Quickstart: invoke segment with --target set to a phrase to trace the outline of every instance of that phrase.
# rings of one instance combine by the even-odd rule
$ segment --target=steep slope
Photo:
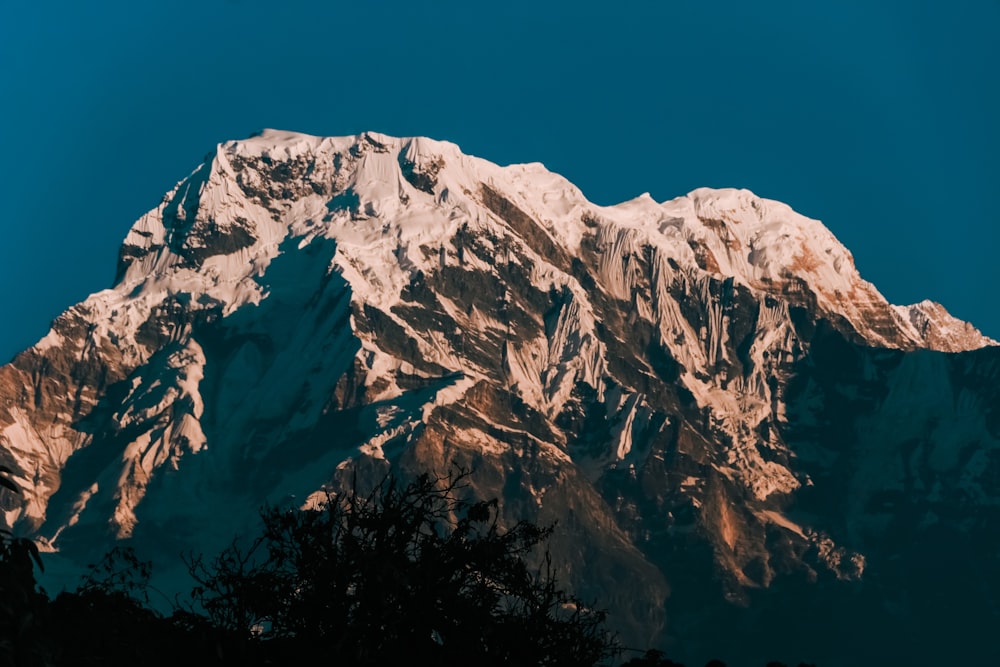
[[[268,131],[249,140],[226,143],[132,227],[121,249],[117,284],[66,311],[43,340],[0,369],[0,448],[27,490],[22,502],[6,496],[6,521],[68,557],[86,562],[115,539],[130,539],[169,556],[191,549],[212,550],[252,521],[262,501],[307,503],[310,495],[356,476],[467,464],[475,470],[474,493],[502,498],[506,518],[561,522],[553,547],[578,591],[612,607],[614,621],[634,646],[671,638],[693,648],[730,609],[771,609],[759,595],[802,580],[833,588],[871,580],[871,563],[897,556],[935,524],[961,531],[971,511],[992,513],[998,490],[992,461],[998,444],[998,348],[936,304],[894,307],[856,273],[850,254],[820,223],[746,191],[703,189],[661,204],[646,195],[610,208],[591,205],[573,184],[535,164],[502,167],[462,154],[454,144],[373,134],[331,139]]]

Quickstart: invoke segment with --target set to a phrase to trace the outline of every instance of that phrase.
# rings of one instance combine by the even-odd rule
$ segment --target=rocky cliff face
[[[750,656],[761,646],[799,646],[792,658],[849,658],[830,631],[788,610],[807,598],[823,606],[826,619],[889,651],[892,628],[942,616],[914,590],[944,590],[983,614],[999,602],[994,574],[974,579],[942,540],[988,571],[1000,545],[992,525],[1000,516],[1000,347],[933,303],[893,307],[855,270],[850,254],[820,223],[746,191],[704,189],[661,204],[646,195],[610,208],[591,205],[571,183],[536,164],[501,167],[463,154],[451,143],[377,135],[325,138],[269,131],[248,140],[227,143],[134,225],[121,248],[117,284],[66,311],[43,340],[0,369],[0,456],[19,471],[24,499],[4,498],[7,523],[81,563],[123,538],[158,551],[163,560],[190,549],[212,550],[252,522],[263,501],[306,503],[311,495],[350,478],[462,465],[474,468],[474,493],[501,499],[508,520],[560,521],[552,548],[578,592],[599,599],[632,646],[668,642],[681,657]]]

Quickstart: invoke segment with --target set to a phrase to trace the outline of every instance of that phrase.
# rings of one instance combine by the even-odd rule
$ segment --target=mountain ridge
[[[857,273],[850,254],[821,223],[744,190],[699,190],[663,203],[644,195],[611,207],[594,206],[574,185],[536,163],[503,167],[462,154],[455,144],[366,133],[336,139],[267,130],[250,140],[224,143],[131,228],[122,245],[116,284],[66,311],[43,340],[0,369],[0,451],[26,490],[23,503],[5,496],[5,520],[46,546],[81,559],[113,538],[155,545],[167,554],[192,545],[204,549],[250,520],[263,500],[304,503],[361,471],[446,469],[454,460],[475,470],[474,493],[503,499],[504,519],[559,520],[567,531],[552,544],[575,587],[609,600],[624,632],[640,646],[700,625],[688,612],[672,613],[670,599],[695,600],[682,582],[693,571],[737,608],[790,580],[864,583],[872,562],[879,577],[890,549],[877,538],[880,527],[918,536],[936,518],[991,505],[996,490],[990,476],[999,441],[996,344],[933,303],[893,307]],[[904,520],[879,509],[912,504]],[[623,586],[620,572],[643,573]]]

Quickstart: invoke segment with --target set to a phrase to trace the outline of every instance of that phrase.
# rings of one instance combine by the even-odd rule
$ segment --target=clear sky
[[[219,143],[268,127],[339,136],[371,129],[398,136],[423,135],[455,142],[466,152],[500,163],[539,161],[575,182],[592,201],[610,205],[647,191],[661,201],[702,186],[745,187],[823,221],[853,253],[861,273],[895,303],[935,300],[1000,339],[997,287],[1000,205],[1000,0],[765,1],[664,0],[641,2],[457,2],[185,0],[154,2],[0,1],[0,211],[0,356],[4,361],[42,336],[59,311],[112,283],[118,246],[131,224]]]

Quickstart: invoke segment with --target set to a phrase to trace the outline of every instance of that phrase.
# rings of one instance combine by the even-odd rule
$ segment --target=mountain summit
[[[211,551],[251,524],[262,502],[311,503],[313,495],[360,478],[464,465],[474,470],[472,493],[501,499],[506,520],[560,521],[552,546],[574,588],[610,607],[612,621],[634,645],[666,644],[697,660],[724,626],[747,656],[768,643],[802,641],[800,656],[844,657],[838,641],[805,628],[787,604],[806,598],[829,601],[827,613],[850,614],[852,632],[870,633],[873,621],[901,629],[929,617],[922,601],[907,599],[869,609],[867,594],[893,601],[912,586],[963,585],[964,571],[925,582],[935,551],[921,546],[944,534],[978,563],[996,543],[1000,426],[1000,347],[932,302],[894,307],[858,275],[850,254],[822,224],[745,190],[699,190],[660,204],[647,195],[608,208],[592,204],[569,181],[537,164],[497,166],[445,142],[375,134],[328,138],[268,130],[250,139],[225,143],[133,226],[121,248],[116,284],[61,314],[46,337],[0,369],[0,462],[17,469],[25,498],[5,497],[6,523],[82,564],[121,539],[156,550],[167,559],[191,549]],[[994,574],[977,583],[975,605],[1000,603]]]

